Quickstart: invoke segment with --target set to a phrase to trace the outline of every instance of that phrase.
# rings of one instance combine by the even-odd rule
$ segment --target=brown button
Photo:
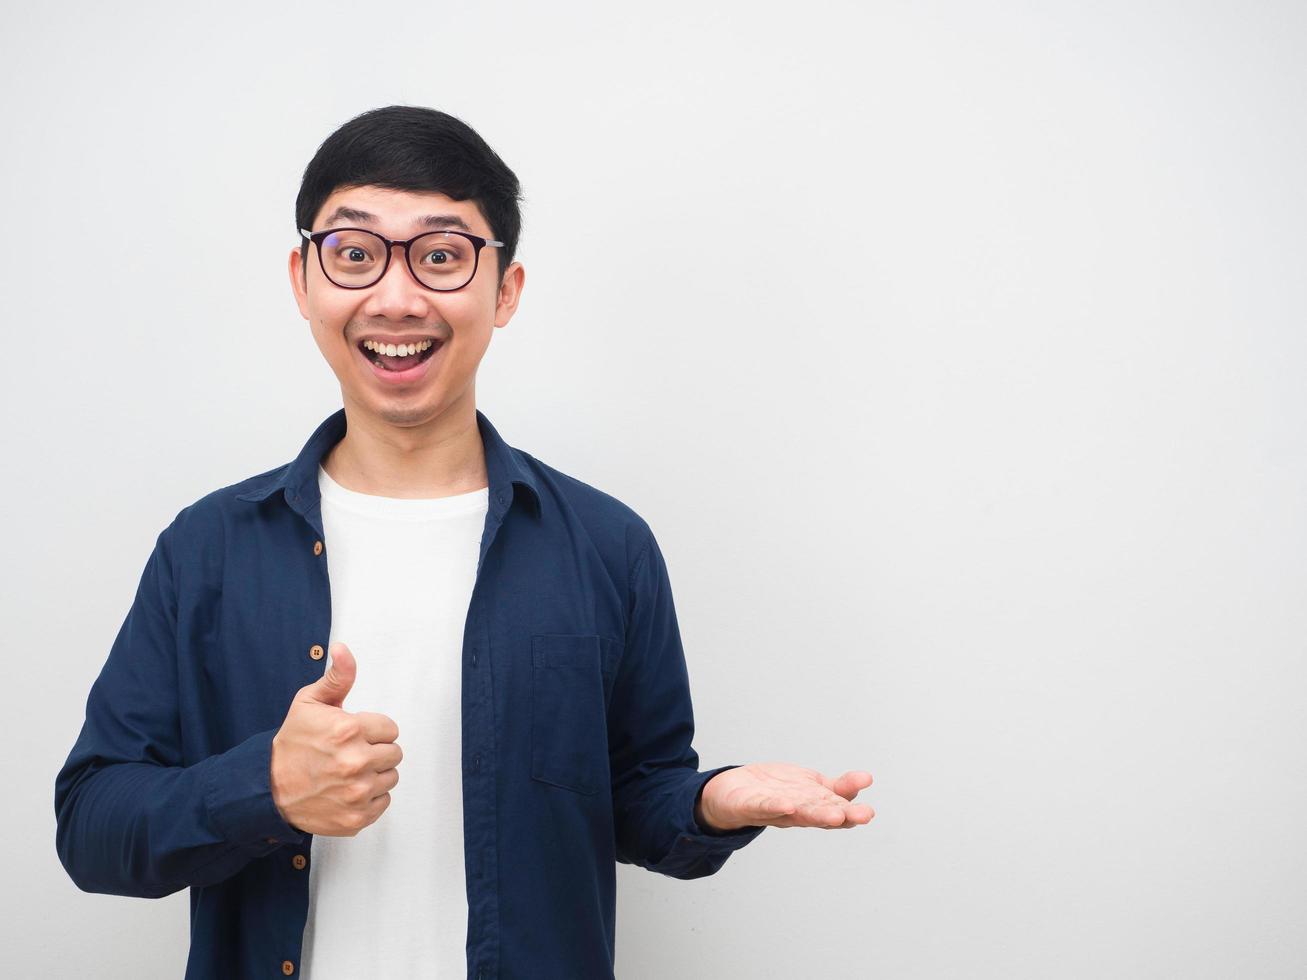
[[[281,966],[283,974],[290,976],[294,971],[294,965],[292,961],[288,960],[284,960]]]
[[[301,870],[305,867],[307,862],[305,856],[302,854],[295,854],[292,860],[292,863],[295,868]]]
[[[323,544],[321,540],[314,541],[313,549],[314,555],[321,555],[323,550]]]
[[[316,660],[320,660],[324,655],[324,650],[322,646],[315,644],[310,648],[309,655]]]

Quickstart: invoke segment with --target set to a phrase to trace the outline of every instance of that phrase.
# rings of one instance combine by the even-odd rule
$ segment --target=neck
[[[401,426],[346,406],[347,433],[324,457],[321,464],[332,479],[349,490],[367,494],[401,498],[435,498],[470,492],[488,486],[483,444],[476,421],[474,403],[468,400],[465,406],[456,404],[440,415],[421,425]]]

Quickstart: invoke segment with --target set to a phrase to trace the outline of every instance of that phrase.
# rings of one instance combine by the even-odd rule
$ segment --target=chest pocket
[[[620,642],[597,635],[537,634],[532,636],[531,777],[536,780],[587,795],[595,794],[609,784],[606,710],[621,653]]]

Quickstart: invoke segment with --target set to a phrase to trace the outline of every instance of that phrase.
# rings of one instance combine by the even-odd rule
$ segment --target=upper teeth
[[[427,349],[432,346],[433,341],[429,339],[420,342],[406,345],[384,344],[370,340],[364,340],[364,347],[368,349],[385,355],[402,357],[411,355]]]

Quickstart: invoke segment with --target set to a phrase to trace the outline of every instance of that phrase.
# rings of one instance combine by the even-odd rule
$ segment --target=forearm
[[[70,760],[56,782],[57,849],[60,860],[73,882],[84,891],[138,897],[163,897],[187,887],[201,887],[223,881],[240,871],[249,861],[275,849],[279,842],[300,839],[262,795],[268,776],[259,771],[267,757],[265,745],[269,733],[259,733],[229,751],[188,767],[172,767],[140,762],[118,762],[85,772],[96,760]]]

